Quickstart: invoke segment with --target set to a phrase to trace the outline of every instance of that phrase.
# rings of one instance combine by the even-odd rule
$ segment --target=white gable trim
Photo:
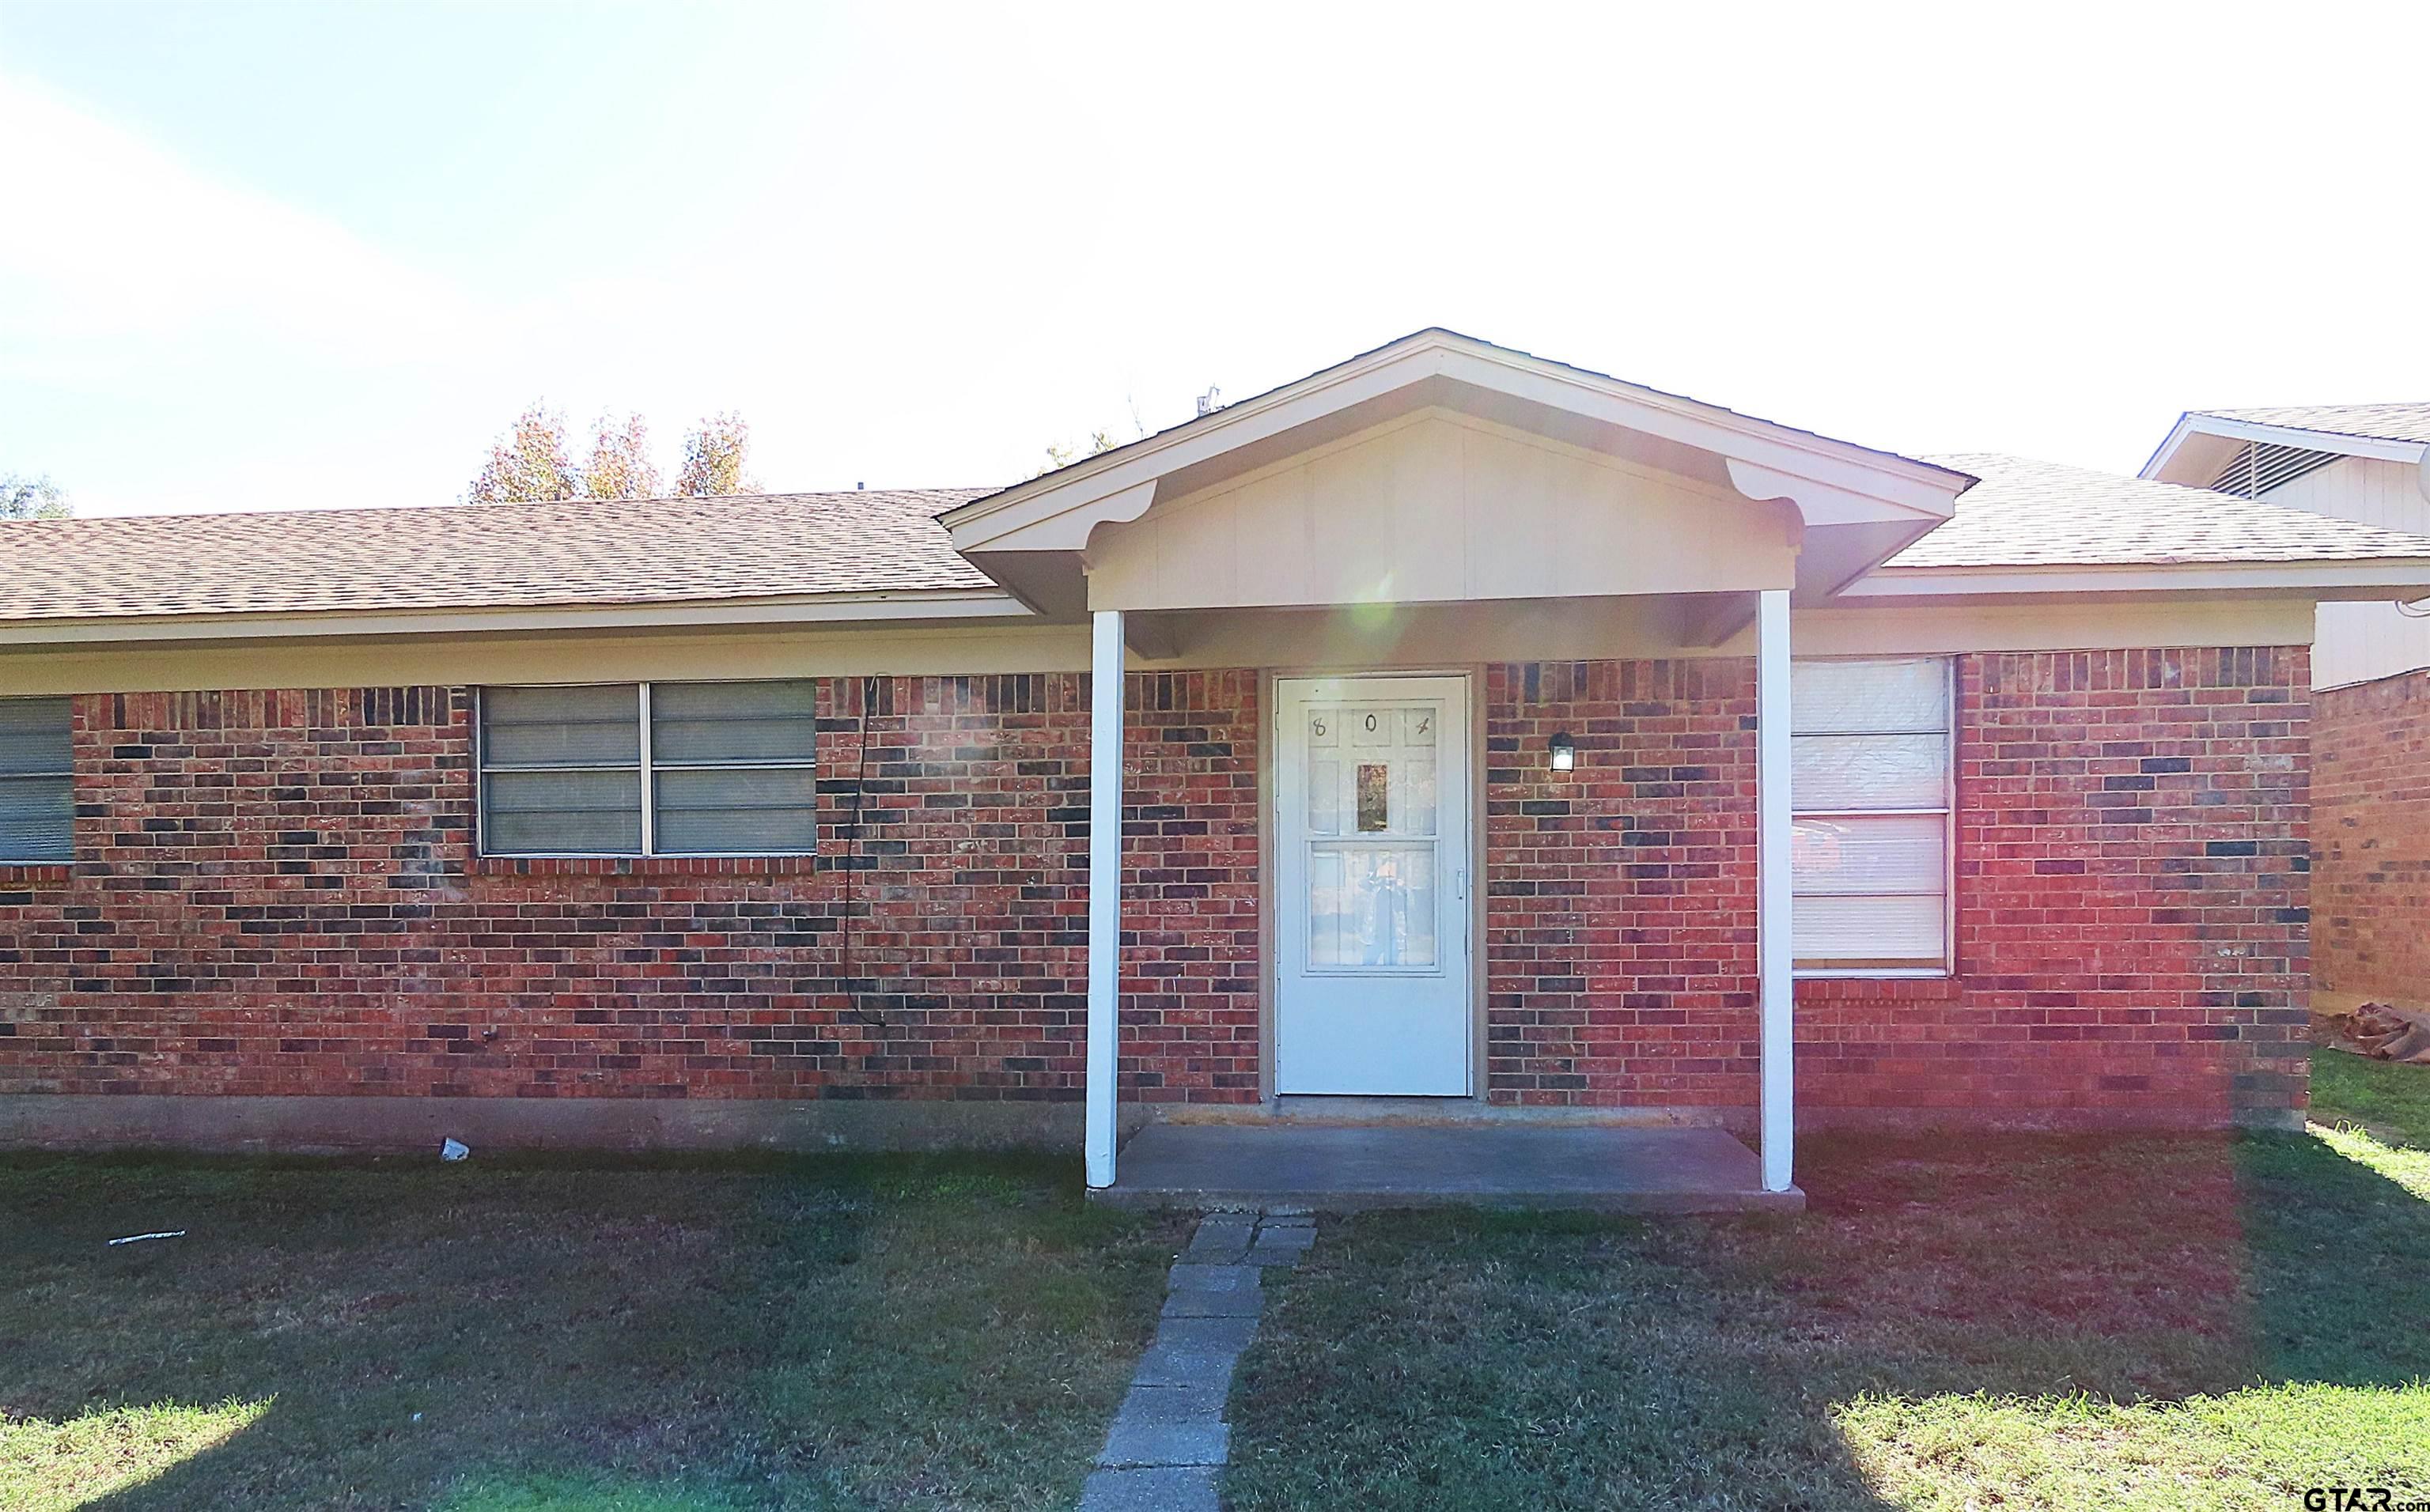
[[[2221,417],[2189,412],[2182,416],[2138,474],[2144,479],[2170,481],[2160,475],[2186,442],[2195,436],[2209,436],[2241,442],[2250,441],[2399,462],[2421,463],[2430,452],[2430,444],[2360,437],[2336,432],[2233,420]]]
[[[1905,521],[1923,529],[1952,515],[1955,497],[1974,480],[1963,474],[1779,425],[1439,330],[1425,330],[1305,379],[948,512],[942,518],[958,551],[1080,551],[1098,523],[1138,519],[1155,500],[1156,484],[1166,476],[1436,376],[1700,450],[1746,466],[1745,479],[1767,498],[1786,498],[1836,523]]]

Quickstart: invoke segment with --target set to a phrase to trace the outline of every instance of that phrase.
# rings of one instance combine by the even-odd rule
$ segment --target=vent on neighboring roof
[[[2213,490],[2249,499],[2256,498],[2294,479],[2339,458],[2340,453],[2316,451],[2274,443],[2246,442],[2209,486]]]

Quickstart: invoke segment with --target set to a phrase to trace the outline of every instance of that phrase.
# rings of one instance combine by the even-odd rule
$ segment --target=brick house
[[[1932,1121],[2101,1126],[2288,1122],[2304,1105],[2314,606],[2430,592],[2430,539],[2179,486],[1984,455],[1916,461],[1433,330],[1012,489],[26,523],[0,526],[0,1142],[316,1146],[418,1141],[444,1129],[493,1139],[714,1144],[1067,1141],[1102,1186],[1140,1124],[1443,1106],[1502,1121],[1702,1122],[1752,1137],[1767,1189],[1789,1188],[1794,1126]]]
[[[2315,1006],[2336,1012],[2373,1000],[2430,1010],[2430,603],[2409,593],[2397,599],[2324,601],[2316,611],[2314,675]],[[2195,485],[2298,510],[2416,534],[2430,534],[2430,403],[2286,407],[2190,412],[2183,416],[2142,472],[2147,478]]]

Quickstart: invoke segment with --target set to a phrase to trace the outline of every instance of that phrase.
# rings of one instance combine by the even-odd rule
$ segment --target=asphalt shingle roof
[[[989,589],[991,581],[956,554],[937,514],[989,492],[984,490],[917,490],[740,496],[702,500],[606,501],[34,521],[0,523],[0,621],[576,606]],[[2198,489],[1996,454],[1956,454],[1928,459],[1983,480],[1959,497],[1956,517],[1892,558],[1883,570],[2051,565],[2103,566],[2430,558],[2430,540]]]
[[[1998,454],[1955,454],[1929,458],[1983,480],[1957,498],[1956,516],[1891,558],[1883,569],[2062,565],[2123,566],[2206,563],[2223,564],[2430,557],[2430,540],[2220,492]]]
[[[2353,405],[2271,407],[2194,411],[2199,416],[2373,440],[2430,443],[2430,402]]]
[[[327,612],[655,603],[882,591],[987,589],[995,585],[957,555],[935,515],[989,490],[921,490],[730,496],[706,499],[562,502],[83,519],[0,523],[0,622],[64,618]]]

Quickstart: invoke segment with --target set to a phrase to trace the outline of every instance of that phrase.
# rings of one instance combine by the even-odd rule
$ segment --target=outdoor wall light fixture
[[[1552,735],[1548,745],[1550,770],[1558,773],[1573,771],[1575,763],[1576,747],[1573,739],[1566,730]]]

